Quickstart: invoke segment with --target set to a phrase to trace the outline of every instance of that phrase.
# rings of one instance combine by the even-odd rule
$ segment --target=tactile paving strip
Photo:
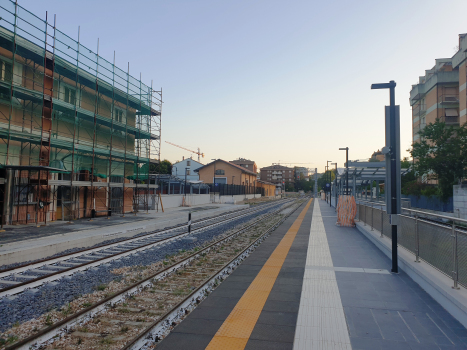
[[[320,210],[319,203],[315,200],[309,239],[306,264],[301,296],[294,341],[294,350],[319,350],[323,349],[330,350],[351,350],[351,346],[343,308],[341,300],[325,230]]]

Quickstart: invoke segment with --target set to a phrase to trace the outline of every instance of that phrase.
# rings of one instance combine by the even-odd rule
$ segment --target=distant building
[[[257,173],[257,166],[255,162],[247,159],[241,158],[229,162],[240,166],[241,166],[252,172]]]
[[[435,65],[430,69],[425,71],[425,75],[419,77],[419,83],[412,86],[410,93],[410,103],[412,107],[413,142],[418,142],[420,138],[418,132],[422,130],[428,124],[433,123],[438,119],[448,125],[463,125],[467,120],[467,51],[467,34],[459,34],[459,51],[451,58],[435,59]]]
[[[270,182],[276,184],[284,185],[287,183],[294,183],[294,177],[295,175],[294,168],[290,168],[285,166],[279,165],[270,165],[272,166],[261,168],[260,171],[260,177],[262,181]]]
[[[197,169],[199,175],[199,179],[205,183],[211,183],[226,184],[231,184],[249,186],[256,186],[256,173],[253,172],[241,166],[221,159],[218,159]]]
[[[186,179],[189,181],[199,181],[199,174],[195,171],[204,165],[190,158],[188,158],[183,160],[172,165],[172,175],[185,180],[185,170],[186,172]]]
[[[295,167],[295,178],[296,180],[300,180],[302,174],[304,178],[308,177],[308,168],[304,167]]]
[[[276,194],[276,184],[273,183],[260,180],[258,180],[256,184],[256,187],[259,187],[264,189],[264,196],[268,197],[269,196],[275,196]]]
[[[372,155],[369,159],[370,162],[374,162],[385,161],[385,155],[378,149],[379,150],[375,152],[374,151]]]

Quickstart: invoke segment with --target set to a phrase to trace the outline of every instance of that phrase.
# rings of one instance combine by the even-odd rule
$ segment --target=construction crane
[[[190,152],[198,155],[198,162],[200,161],[200,157],[201,155],[204,159],[204,153],[201,153],[199,147],[197,152],[186,148],[176,144],[166,141],[165,142],[167,143],[182,149],[186,150]]]

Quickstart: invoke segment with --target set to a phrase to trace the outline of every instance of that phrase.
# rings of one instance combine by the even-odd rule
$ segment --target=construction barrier
[[[337,208],[337,222],[336,224],[340,226],[353,227],[356,225],[354,220],[356,215],[357,206],[356,208],[356,202],[354,197],[349,195],[340,195],[339,198]]]
[[[321,192],[321,199],[324,200],[326,199],[326,195],[325,192]]]

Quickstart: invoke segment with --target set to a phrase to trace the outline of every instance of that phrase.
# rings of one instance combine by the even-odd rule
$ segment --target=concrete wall
[[[256,195],[252,194],[244,195],[224,196],[215,195],[211,194],[211,200],[216,203],[227,204],[235,204],[242,201],[246,199],[261,198],[261,195],[257,194]]]
[[[461,185],[456,185],[454,186],[453,187],[453,192],[454,216],[463,219],[467,219],[467,187],[465,187]]]
[[[164,209],[178,207],[182,206],[184,195],[174,194],[170,195],[161,195],[163,205]],[[194,195],[186,194],[186,201],[188,205],[194,205],[207,204],[211,203],[211,199],[210,194],[192,194]],[[149,199],[149,207],[155,209],[155,206],[153,206],[153,198],[152,195]],[[159,202],[159,210],[161,209]],[[157,197],[155,197],[156,201],[157,204]]]

